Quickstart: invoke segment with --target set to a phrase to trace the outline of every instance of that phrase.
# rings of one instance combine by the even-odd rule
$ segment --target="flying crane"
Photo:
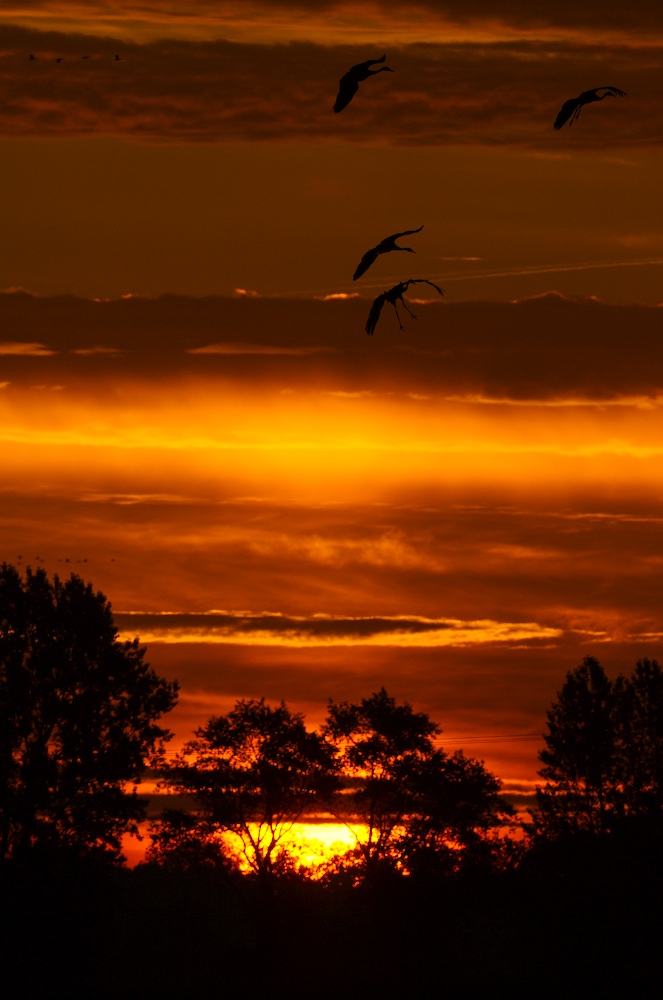
[[[416,252],[411,248],[398,246],[395,242],[400,237],[420,232],[423,228],[423,225],[417,229],[397,233],[387,237],[364,254],[353,276],[353,280],[356,280],[367,271],[377,258],[381,254],[393,251],[399,251]]]
[[[380,59],[368,60],[352,67],[339,81],[339,91],[333,109],[337,113],[343,110],[350,102],[358,90],[360,82],[366,80],[369,76],[376,75],[383,71],[395,72],[388,67],[382,65],[380,69],[374,70],[369,69],[373,65],[384,63],[387,55],[383,55]]]
[[[609,96],[618,96],[622,97],[627,96],[625,92],[617,88],[607,86],[605,87],[599,87],[583,92],[577,97],[569,100],[564,103],[558,114],[553,126],[555,130],[559,130],[570,118],[569,125],[572,125],[577,119],[583,106],[589,103],[600,101]],[[599,91],[606,91],[600,96]]]
[[[372,304],[366,324],[366,333],[372,336],[385,303],[390,303],[394,307],[399,324],[400,330],[404,330],[397,306],[399,300],[411,317],[417,319],[405,302],[403,296],[410,284],[421,283],[427,283],[437,290],[438,294],[443,295],[443,290],[427,279],[410,279],[397,284],[377,297]]]

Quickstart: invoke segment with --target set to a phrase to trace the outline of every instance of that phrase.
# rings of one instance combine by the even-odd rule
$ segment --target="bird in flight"
[[[626,92],[614,87],[607,86],[605,87],[599,87],[583,92],[576,98],[570,99],[564,103],[554,123],[554,129],[559,130],[570,118],[569,125],[572,125],[577,119],[580,113],[582,107],[586,104],[602,100],[608,96],[618,96],[622,97],[626,96]],[[606,92],[599,95],[600,91]]]
[[[400,237],[420,232],[423,228],[423,225],[417,229],[397,233],[387,237],[364,254],[353,276],[353,280],[356,280],[367,271],[377,258],[381,254],[393,251],[399,251],[416,252],[410,248],[398,246],[395,242]]]
[[[443,290],[427,279],[410,279],[397,284],[377,297],[372,304],[366,324],[366,333],[372,335],[379,319],[384,304],[388,302],[394,307],[401,331],[404,330],[397,307],[399,300],[411,317],[417,319],[405,302],[403,296],[410,284],[421,283],[427,283],[437,290],[439,294],[443,296]]]
[[[383,55],[380,59],[368,60],[352,67],[339,81],[339,91],[333,108],[334,112],[339,113],[348,105],[358,90],[359,84],[370,76],[384,71],[395,72],[388,67],[384,66],[376,70],[369,69],[372,65],[384,63],[387,55]]]

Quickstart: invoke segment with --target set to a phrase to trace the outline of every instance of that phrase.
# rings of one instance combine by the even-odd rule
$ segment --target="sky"
[[[180,704],[168,719],[177,744],[239,698],[283,699],[315,725],[323,721],[328,701],[365,698],[382,686],[442,725],[442,745],[480,757],[513,790],[532,790],[546,713],[568,671],[592,654],[614,675],[631,672],[638,658],[661,656],[663,317],[663,148],[663,15],[659,4],[481,3],[362,3],[47,1],[0,4],[0,218],[0,552],[7,561],[60,574],[78,573],[109,597],[122,636],[142,638],[154,669],[181,684]],[[366,81],[343,113],[332,112],[339,78],[352,64],[384,55],[391,70]],[[387,303],[372,338],[363,331],[373,298],[408,277],[435,282],[410,287],[399,318]],[[551,127],[564,100],[607,84],[627,93],[586,106],[573,127]],[[416,253],[384,255],[355,283],[351,275],[366,250],[391,233],[424,228],[400,242]]]

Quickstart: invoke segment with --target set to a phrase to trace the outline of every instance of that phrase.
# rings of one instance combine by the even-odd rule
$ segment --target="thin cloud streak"
[[[563,398],[543,399],[530,398],[524,399],[516,399],[508,397],[491,397],[475,393],[469,393],[465,395],[448,395],[444,397],[446,401],[472,405],[500,407],[571,409],[602,409],[615,407],[627,409],[644,410],[655,410],[663,406],[663,396],[623,396],[616,398],[599,400],[595,399],[577,398],[571,396]]]
[[[0,343],[0,355],[7,356],[19,356],[42,357],[50,356],[57,353],[42,344],[33,342],[17,342],[5,341]]]
[[[446,618],[435,620],[418,617],[396,616],[392,618],[344,618],[328,615],[316,615],[311,618],[287,616],[274,613],[268,615],[226,612],[211,612],[200,614],[163,613],[159,615],[136,612],[129,614],[119,612],[113,617],[122,635],[140,633],[142,642],[238,644],[261,646],[311,647],[350,646],[437,647],[475,645],[490,643],[519,643],[560,638],[563,630],[530,623],[497,622],[489,619],[465,622]]]
[[[311,346],[293,347],[234,342],[219,342],[200,347],[187,349],[186,353],[194,355],[267,355],[303,356],[328,353],[335,349],[330,346]]]

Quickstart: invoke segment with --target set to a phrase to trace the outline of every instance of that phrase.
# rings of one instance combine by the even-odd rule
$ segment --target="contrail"
[[[581,262],[558,265],[546,264],[507,269],[500,271],[477,271],[464,275],[437,274],[437,277],[448,282],[454,281],[477,280],[489,278],[513,277],[551,273],[549,274],[627,267],[653,266],[663,264],[663,258],[655,257],[624,261],[613,261]]]
[[[466,281],[545,274],[554,274],[616,268],[655,266],[663,264],[663,257],[652,257],[633,260],[610,261],[577,262],[566,264],[544,264],[507,268],[500,270],[478,270],[462,275],[445,272],[439,272],[432,275],[433,279],[448,283]],[[286,298],[304,296],[321,296],[330,294],[357,291],[356,287],[344,284],[331,287],[293,291],[264,296],[270,298]],[[390,281],[397,277],[395,272],[390,275],[386,275],[382,281],[368,284],[362,283],[361,292],[384,287]]]

